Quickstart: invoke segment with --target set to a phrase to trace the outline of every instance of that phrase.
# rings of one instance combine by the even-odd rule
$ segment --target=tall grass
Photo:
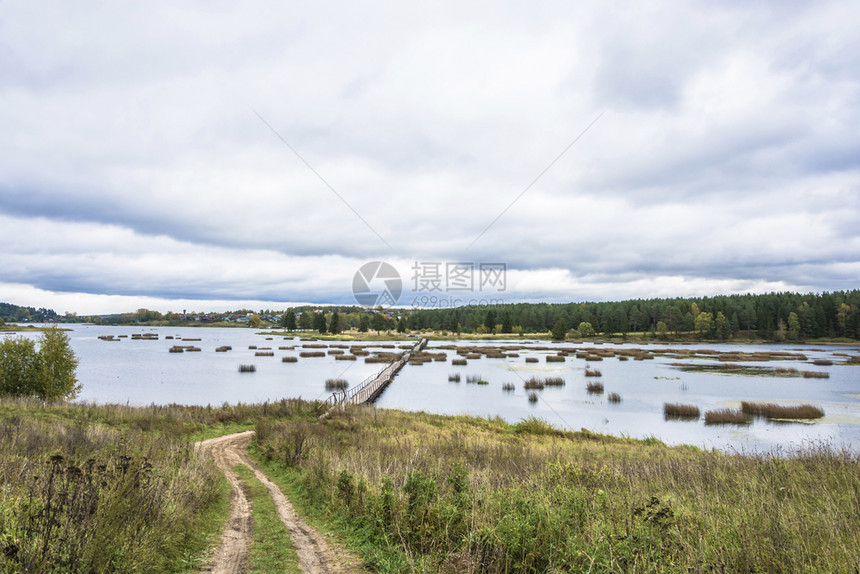
[[[664,418],[669,419],[698,419],[701,414],[699,407],[695,405],[675,403],[664,403]]]
[[[586,386],[587,392],[590,394],[602,394],[604,391],[604,386],[602,382],[598,381],[588,382]]]
[[[638,441],[591,434],[558,431],[539,419],[509,425],[499,420],[427,415],[361,408],[337,412],[326,422],[305,425],[299,438],[294,427],[281,426],[254,447],[257,455],[299,505],[350,539],[372,571],[405,573],[600,572],[851,572],[860,561],[860,462],[856,453],[817,447],[791,453],[789,457],[734,455],[688,448],[669,448],[654,440]],[[290,448],[302,440],[301,455],[284,464]]]
[[[339,378],[330,378],[325,381],[325,389],[328,391],[340,390],[344,390],[348,388],[349,384],[347,380]]]
[[[251,373],[256,372],[256,366],[252,364],[250,365],[245,364],[241,364],[238,369],[240,373]]]
[[[731,409],[720,409],[705,412],[705,425],[716,425],[729,424],[740,425],[752,423],[752,417],[744,412]]]
[[[815,419],[822,418],[825,414],[823,410],[813,405],[807,404],[789,406],[770,403],[759,403],[743,401],[741,404],[741,412],[751,415],[764,417],[770,419]]]

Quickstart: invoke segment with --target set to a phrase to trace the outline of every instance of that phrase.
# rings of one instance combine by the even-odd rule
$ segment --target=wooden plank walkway
[[[373,402],[383,391],[399,371],[409,360],[413,354],[422,350],[427,345],[427,339],[421,338],[411,349],[401,354],[399,358],[385,367],[379,372],[369,377],[356,387],[347,391],[334,393],[326,401],[333,407],[350,404],[355,405]]]

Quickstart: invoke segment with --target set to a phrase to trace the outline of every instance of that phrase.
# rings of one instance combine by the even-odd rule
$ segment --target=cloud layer
[[[631,3],[621,6],[595,2],[528,5],[492,2],[407,4],[217,2],[164,6],[6,2],[0,24],[0,297],[52,298],[67,306],[148,301],[171,307],[170,300],[352,302],[351,277],[363,262],[380,258],[396,264],[407,285],[414,261],[507,262],[509,300],[578,300],[779,290],[856,289],[860,268],[860,76],[860,40],[854,30],[860,9],[850,3]],[[518,196],[600,112],[600,120],[512,205]],[[470,249],[472,241],[510,205]]]

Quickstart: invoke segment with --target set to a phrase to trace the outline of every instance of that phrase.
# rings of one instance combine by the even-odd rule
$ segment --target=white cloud
[[[580,290],[603,298],[788,288],[827,289],[855,288],[860,212],[860,153],[856,7],[844,2],[804,5],[633,3],[530,6],[481,2],[417,6],[398,3],[293,5],[260,1],[236,5],[218,2],[142,8],[126,4],[5,3],[0,28],[0,237],[0,281],[51,291],[131,296],[280,300],[350,300],[349,277],[366,260],[502,261],[527,277],[512,298],[577,297]],[[607,113],[468,251],[468,245],[602,109]],[[388,243],[390,249],[254,115],[256,109]]]

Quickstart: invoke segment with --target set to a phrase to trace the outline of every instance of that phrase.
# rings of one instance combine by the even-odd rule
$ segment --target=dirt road
[[[298,555],[300,569],[309,574],[350,574],[363,572],[358,558],[340,545],[328,540],[298,517],[293,507],[280,490],[259,468],[249,457],[246,449],[253,435],[253,430],[199,442],[196,447],[200,453],[210,452],[215,462],[230,482],[232,487],[229,519],[218,548],[211,562],[202,572],[221,574],[242,574],[245,570],[252,533],[251,504],[233,467],[238,464],[247,465],[267,489],[275,504],[279,516],[290,534]]]

